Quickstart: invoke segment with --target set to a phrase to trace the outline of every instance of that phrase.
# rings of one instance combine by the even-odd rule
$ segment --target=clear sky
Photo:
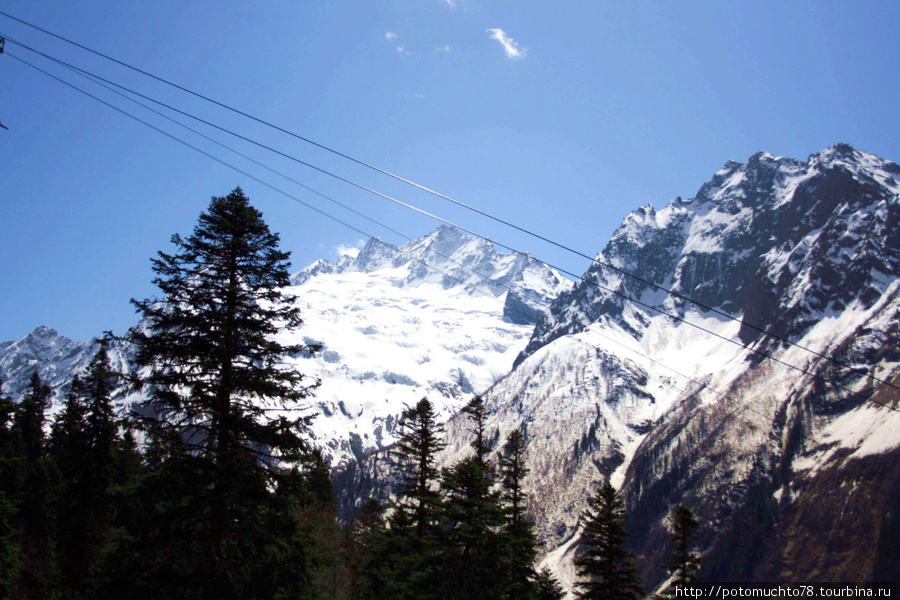
[[[900,160],[899,2],[892,1],[687,1],[377,0],[335,1],[156,0],[152,2],[4,0],[3,11],[352,156],[398,174],[593,256],[628,212],[648,202],[660,207],[676,196],[690,197],[729,159],[744,161],[758,150],[800,159],[840,141],[895,161]],[[16,44],[23,43],[361,184],[415,205],[579,274],[587,262],[284,135],[209,105],[0,15],[0,34],[9,38],[0,62],[0,141],[0,340],[18,339],[43,323],[74,339],[87,339],[108,329],[120,334],[137,320],[128,299],[152,297],[150,258],[176,233],[189,234],[211,198],[241,186],[292,255],[295,269],[361,243],[363,235],[325,218],[256,181],[202,155],[16,61],[20,57],[60,76],[268,183],[388,241],[406,241],[98,87]],[[412,238],[425,234],[439,224],[296,163],[204,127],[204,133]]]

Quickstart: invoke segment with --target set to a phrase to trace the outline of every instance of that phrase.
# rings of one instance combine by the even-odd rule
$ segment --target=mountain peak
[[[847,143],[839,143],[810,156],[808,160],[808,168],[821,170],[840,169],[850,172],[853,176],[877,181],[879,185],[891,188],[896,193],[900,193],[900,165],[870,153],[856,149]]]
[[[48,326],[44,325],[40,325],[27,335],[25,339],[43,339],[54,338],[58,336],[58,332],[54,329]]]
[[[753,163],[768,162],[772,162],[778,160],[779,157],[777,157],[767,152],[763,151],[758,151],[752,155],[748,161],[748,165]]]
[[[821,155],[829,155],[844,158],[850,158],[857,152],[855,148],[849,144],[840,142],[826,149],[819,153]]]
[[[550,309],[550,317],[539,321],[525,354],[531,353],[560,336],[579,331],[601,318],[613,319],[639,339],[644,327],[623,298],[630,297],[677,312],[686,308],[681,301],[645,283],[663,286],[723,312],[738,315],[787,337],[801,334],[828,309],[841,310],[855,302],[867,308],[885,289],[884,276],[900,272],[897,235],[892,224],[897,222],[900,170],[896,164],[840,143],[813,156],[808,163],[759,151],[743,164],[731,160],[703,185],[693,201],[674,201],[656,212],[648,205],[629,214],[602,252],[604,261],[636,275],[639,279],[623,278],[621,272],[594,264],[589,270],[590,282],[580,282],[572,293],[558,299]],[[740,336],[744,343],[757,334],[750,328],[741,328]]]
[[[810,156],[808,162],[811,165],[821,165],[827,168],[837,163],[845,164],[858,162],[866,153],[860,152],[847,143],[838,143]]]
[[[496,253],[493,245],[487,240],[465,233],[454,227],[445,224],[440,226],[428,235],[403,245],[400,249],[411,248],[415,252],[416,247],[436,257],[434,258],[448,258],[463,259],[467,256],[476,255],[482,257]],[[478,262],[477,257],[473,262]]]
[[[365,244],[356,257],[349,262],[347,268],[355,271],[370,272],[393,266],[396,260],[400,258],[397,247],[382,240],[377,236],[372,236]]]

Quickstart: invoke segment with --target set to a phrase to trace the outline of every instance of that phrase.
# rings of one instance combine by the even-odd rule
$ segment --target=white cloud
[[[441,3],[445,4],[451,8],[453,9],[457,8],[457,4],[456,0],[441,0]]]
[[[490,35],[491,39],[497,40],[502,45],[507,56],[512,59],[519,59],[524,58],[527,54],[527,48],[521,47],[514,39],[510,37],[501,28],[491,28],[486,30]]]
[[[405,46],[401,45],[397,45],[396,49],[401,56],[408,56],[413,55],[414,51],[407,50]]]
[[[385,33],[385,39],[389,41],[392,41],[397,39],[397,34],[393,32],[387,31]]]
[[[435,48],[436,53],[437,52],[441,52],[448,53],[451,51],[451,47],[447,44],[443,44]]]
[[[338,258],[345,256],[350,256],[354,258],[359,254],[360,250],[365,244],[364,240],[359,240],[353,245],[340,244],[333,249],[333,251]]]

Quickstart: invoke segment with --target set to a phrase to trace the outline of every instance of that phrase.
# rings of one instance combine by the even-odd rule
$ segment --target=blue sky
[[[900,2],[644,2],[491,0],[243,1],[219,0],[132,2],[88,0],[77,2],[7,0],[1,10],[347,154],[403,176],[592,255],[599,251],[626,213],[648,202],[660,207],[676,196],[690,197],[728,159],[743,161],[758,150],[800,159],[840,141],[900,161],[900,91],[896,71]],[[357,245],[363,236],[23,65],[14,56],[53,72],[257,177],[392,243],[405,241],[210,143],[32,54],[15,42],[28,45],[347,178],[417,206],[577,273],[586,269],[586,261],[148,79],[0,16],[0,35],[10,38],[0,63],[0,149],[0,340],[18,339],[42,323],[78,340],[109,330],[122,334],[136,319],[128,299],[152,296],[150,260],[157,250],[170,250],[169,236],[189,233],[211,198],[241,186],[291,252],[297,269],[319,258],[335,258],[339,248]],[[302,166],[206,128],[203,132],[413,238],[425,234],[439,224]]]

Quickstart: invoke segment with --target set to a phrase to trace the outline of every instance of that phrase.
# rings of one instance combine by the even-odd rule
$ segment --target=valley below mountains
[[[572,560],[579,550],[579,519],[589,495],[608,480],[621,490],[627,506],[627,528],[647,592],[666,581],[665,558],[672,549],[666,516],[678,504],[688,505],[701,523],[698,538],[705,579],[731,581],[900,581],[900,259],[900,165],[840,143],[801,161],[758,152],[745,163],[729,161],[689,199],[676,198],[658,209],[649,204],[629,214],[580,280],[572,282],[525,254],[503,254],[487,242],[444,227],[398,248],[373,237],[355,256],[315,263],[295,273],[289,291],[303,312],[305,324],[283,341],[323,344],[318,356],[290,358],[301,373],[323,381],[307,407],[315,416],[312,442],[332,464],[341,513],[348,518],[366,497],[389,495],[388,456],[399,413],[425,395],[434,403],[446,428],[443,462],[448,465],[469,452],[469,427],[458,411],[476,394],[482,395],[488,409],[487,430],[496,455],[509,431],[522,427],[526,438],[528,508],[543,546],[543,560],[570,590],[576,578]],[[97,342],[71,340],[40,326],[22,340],[0,343],[0,375],[6,393],[18,398],[35,369],[54,388],[58,406],[67,384],[92,358]],[[127,371],[130,348],[114,341],[109,351],[115,367]],[[123,388],[114,399],[123,412],[138,398]]]

